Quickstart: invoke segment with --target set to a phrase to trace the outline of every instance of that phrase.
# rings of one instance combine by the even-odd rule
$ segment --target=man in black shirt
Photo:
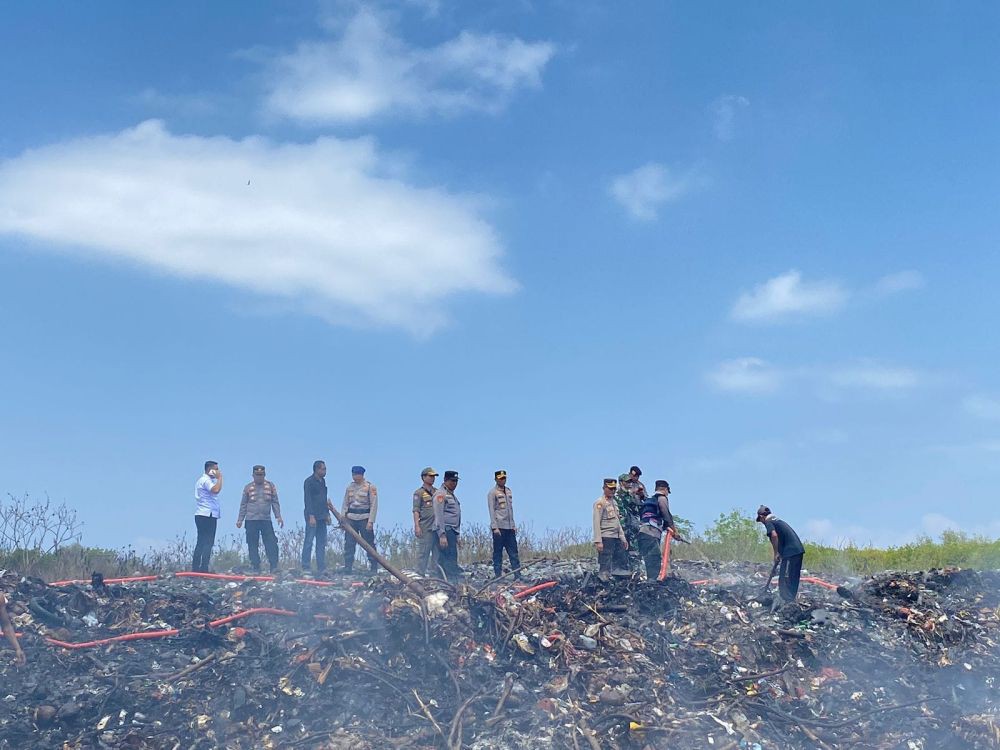
[[[314,539],[317,573],[323,573],[326,567],[325,558],[327,539],[327,527],[330,519],[328,511],[333,507],[329,501],[325,479],[327,469],[324,461],[316,460],[313,465],[313,473],[304,480],[304,518],[306,522],[304,543],[302,553],[302,567],[304,571],[309,571]]]
[[[767,506],[762,505],[758,510],[756,521],[764,525],[774,553],[775,563],[780,561],[779,578],[779,593],[782,600],[786,602],[794,601],[797,595],[804,553],[804,548],[798,536],[789,524],[775,516]]]

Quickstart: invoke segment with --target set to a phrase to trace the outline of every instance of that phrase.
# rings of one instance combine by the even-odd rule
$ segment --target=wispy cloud
[[[741,322],[766,323],[793,320],[808,316],[830,315],[842,309],[852,300],[869,300],[886,297],[904,292],[922,289],[926,283],[924,277],[916,270],[907,270],[885,275],[873,285],[852,291],[836,280],[805,281],[799,271],[792,269],[769,280],[740,295],[731,311],[731,318]]]
[[[733,139],[735,133],[737,116],[739,112],[749,107],[750,101],[746,97],[738,95],[722,95],[711,103],[709,110],[713,119],[713,131],[719,140],[727,142]]]
[[[833,369],[828,374],[830,384],[842,388],[888,391],[898,391],[911,389],[921,384],[926,376],[911,368],[888,365],[870,361],[866,361]]]
[[[926,282],[922,274],[914,270],[905,270],[884,276],[875,283],[874,292],[880,296],[887,296],[901,292],[917,290],[925,288]]]
[[[609,189],[610,195],[635,219],[642,221],[651,221],[657,218],[659,208],[664,204],[679,198],[694,188],[696,182],[691,174],[675,175],[664,165],[651,162],[639,167],[631,172],[614,178]]]
[[[707,380],[718,389],[732,392],[758,394],[774,393],[781,386],[786,376],[782,371],[758,358],[752,357],[744,357],[722,362],[707,374]]]
[[[0,233],[21,235],[70,253],[86,253],[110,262],[130,262],[173,275],[217,281],[285,300],[332,321],[395,326],[426,332],[446,322],[446,298],[458,292],[508,293],[517,285],[498,265],[502,247],[473,197],[409,185],[400,177],[406,166],[379,152],[373,141],[324,138],[305,144],[277,144],[261,138],[236,139],[173,135],[157,120],[115,134],[81,139],[32,150],[0,164]]]
[[[863,391],[886,394],[905,392],[934,381],[932,376],[911,368],[866,360],[848,363],[791,367],[780,367],[755,357],[743,357],[722,362],[707,372],[706,380],[718,390],[755,395],[772,394],[788,384],[798,384],[820,391]]]
[[[439,115],[452,116],[469,112],[497,113],[504,109],[518,90],[540,88],[543,70],[556,52],[555,45],[547,41],[529,42],[515,37],[466,31],[436,46],[420,48],[411,46],[396,34],[389,14],[365,5],[354,14],[333,39],[300,43],[293,52],[275,57],[269,64],[267,108],[271,114],[309,124],[351,123],[389,114],[413,116]]]
[[[810,282],[803,281],[800,271],[790,270],[740,295],[732,309],[731,315],[736,320],[744,322],[769,322],[800,316],[829,314],[843,307],[849,295],[839,282],[830,280]]]
[[[982,394],[976,394],[964,398],[962,402],[962,407],[966,413],[982,419],[993,420],[1000,420],[1000,399]]]

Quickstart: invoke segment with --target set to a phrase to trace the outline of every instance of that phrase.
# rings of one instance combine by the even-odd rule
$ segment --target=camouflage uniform
[[[619,475],[619,483],[615,498],[619,511],[621,522],[629,547],[627,554],[630,568],[637,570],[639,565],[638,540],[638,534],[640,526],[640,514],[642,502],[647,495],[646,488],[639,478],[633,479],[629,473]]]

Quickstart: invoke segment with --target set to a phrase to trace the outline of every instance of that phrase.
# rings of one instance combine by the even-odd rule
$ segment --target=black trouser
[[[357,542],[353,535],[345,530],[344,557],[344,568],[349,572],[352,570],[356,552]],[[368,528],[368,519],[357,520],[344,518],[358,534],[374,548],[375,543],[374,530]],[[368,553],[369,566],[371,570],[377,569],[378,565],[374,558]]]
[[[647,580],[652,581],[657,580],[662,562],[662,552],[660,544],[660,537],[651,535],[640,531],[637,535],[637,543],[638,551],[645,564]]]
[[[272,520],[245,520],[245,526],[246,538],[251,565],[255,571],[260,571],[261,561],[259,547],[259,540],[263,536],[263,543],[270,567],[271,572],[276,572],[278,565],[278,546]]]
[[[315,551],[317,571],[322,573],[326,568],[325,558],[327,539],[327,525],[325,521],[317,519],[315,526],[310,526],[307,519],[306,523],[304,543],[301,557],[301,561],[303,570],[309,570],[312,553],[313,542],[315,539]]]
[[[803,559],[804,553],[786,558],[782,556],[779,571],[779,593],[782,600],[787,601],[793,601],[797,596],[801,573]]]
[[[445,529],[445,534],[447,541],[447,547],[440,549],[439,554],[439,563],[443,570],[447,579],[452,582],[456,582],[463,571],[458,564],[458,541],[459,533],[454,529],[449,527]]]
[[[621,539],[617,537],[611,538],[602,538],[603,551],[598,552],[599,573],[611,573],[613,569],[617,569],[628,570],[628,565],[627,554]]]
[[[210,559],[215,540],[218,518],[213,517],[196,515],[195,519],[197,534],[197,538],[193,556],[192,571],[197,572],[208,572]]]
[[[502,559],[503,551],[506,550],[512,570],[516,570],[520,565],[516,534],[513,529],[500,529],[498,534],[494,532],[492,536],[493,552],[492,562],[495,575],[499,577],[502,572]],[[520,579],[520,573],[516,573],[515,576]]]

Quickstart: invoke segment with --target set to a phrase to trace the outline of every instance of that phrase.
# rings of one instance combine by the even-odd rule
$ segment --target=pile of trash
[[[913,749],[1000,748],[1000,573],[957,570],[885,574],[839,586],[804,584],[798,601],[771,612],[763,566],[681,562],[667,581],[598,580],[589,561],[540,561],[525,569],[526,582],[490,581],[488,566],[474,566],[461,586],[426,578],[407,586],[389,575],[312,582],[279,576],[276,580],[171,576],[139,581],[78,583],[55,586],[5,573],[0,581],[29,663],[18,670],[8,650],[0,653],[0,748],[29,748],[311,748],[363,750],[380,748],[712,748],[719,750],[856,747]]]

